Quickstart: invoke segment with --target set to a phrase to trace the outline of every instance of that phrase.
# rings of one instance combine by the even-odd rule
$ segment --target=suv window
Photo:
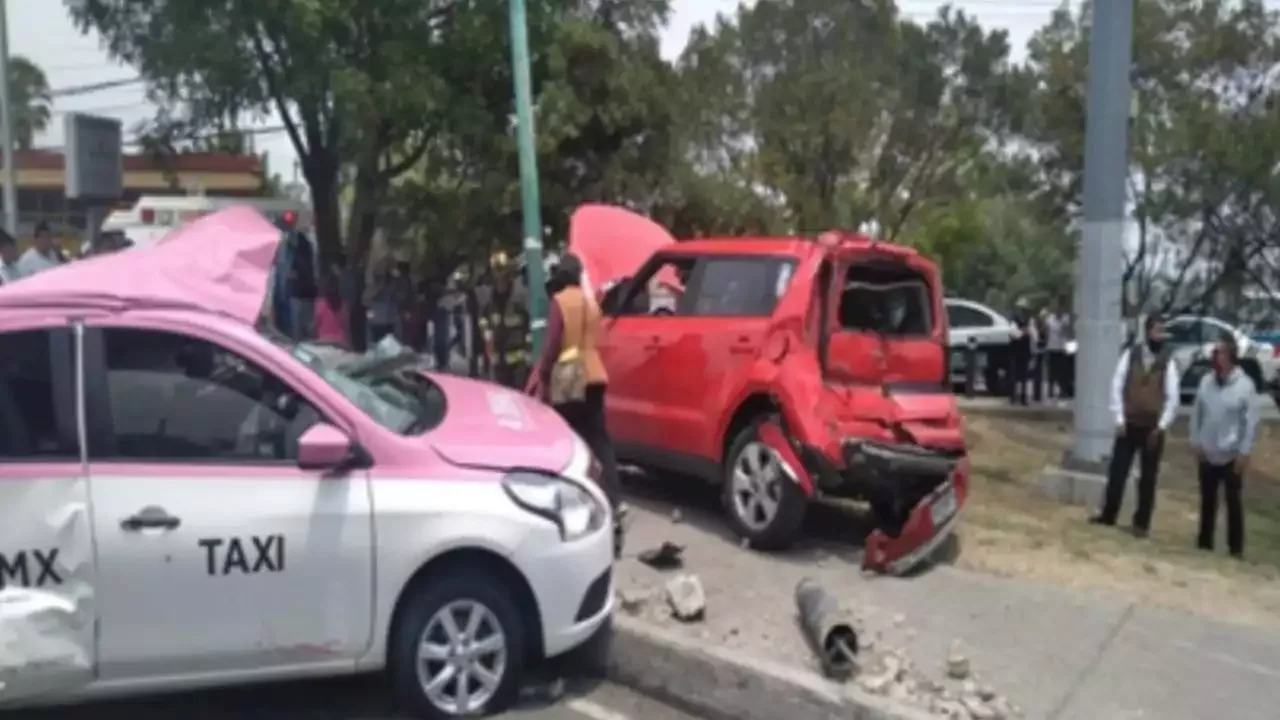
[[[95,458],[161,461],[208,462],[272,462],[297,460],[297,443],[303,432],[322,420],[318,410],[275,376],[233,352],[204,340],[169,332],[114,328],[105,330],[106,386],[112,432],[111,448],[93,448]]]
[[[946,309],[949,327],[956,328],[994,327],[995,323],[991,315],[968,306],[947,304]]]
[[[932,297],[929,285],[923,277],[911,268],[891,263],[864,263],[851,265],[846,272],[838,306],[838,318],[841,329],[897,336],[928,336],[933,328]]]
[[[71,405],[76,384],[73,377],[70,334],[64,330],[27,330],[0,334],[0,463],[18,460],[41,461],[79,460],[79,442]],[[61,389],[66,395],[59,404],[57,394]]]
[[[620,305],[613,314],[620,315],[688,315],[688,307],[685,301],[685,290],[697,261],[692,257],[670,257],[650,266],[650,271],[639,275],[625,284],[611,289],[602,303],[603,308],[613,309],[615,304]]]
[[[695,316],[757,317],[770,315],[791,279],[793,268],[791,262],[770,258],[713,258],[705,259],[697,284],[697,294],[690,312]]]

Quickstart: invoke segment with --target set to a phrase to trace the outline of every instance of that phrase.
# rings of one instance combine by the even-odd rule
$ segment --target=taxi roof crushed
[[[208,215],[169,234],[156,245],[76,261],[5,286],[0,292],[0,308],[61,310],[70,313],[80,309],[114,312],[136,309],[171,309],[218,313],[252,325],[256,321],[265,302],[273,264],[281,239],[281,232],[253,208],[241,205]]]

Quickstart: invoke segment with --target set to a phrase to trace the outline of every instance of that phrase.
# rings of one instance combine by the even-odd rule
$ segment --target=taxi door
[[[0,323],[0,679],[0,706],[28,697],[72,691],[92,681],[97,582],[89,504],[89,492],[77,419],[79,408],[75,328],[61,319],[38,323],[20,322]]]
[[[372,640],[372,517],[365,470],[333,475],[297,467],[297,441],[304,430],[323,421],[350,432],[325,398],[305,391],[306,368],[247,328],[209,328],[147,318],[144,324],[111,318],[86,330],[86,364],[90,472],[100,573],[99,677],[103,683],[173,683],[197,679],[233,681],[245,673],[350,667]]]

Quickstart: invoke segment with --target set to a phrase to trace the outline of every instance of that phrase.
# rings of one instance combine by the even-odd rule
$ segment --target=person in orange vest
[[[554,270],[550,285],[557,290],[549,304],[547,328],[541,355],[526,389],[531,394],[550,403],[591,449],[599,465],[599,480],[614,509],[620,508],[621,487],[613,445],[606,427],[604,401],[608,386],[608,375],[596,346],[601,326],[601,312],[595,300],[581,285],[583,267],[579,258],[570,254],[564,256]]]

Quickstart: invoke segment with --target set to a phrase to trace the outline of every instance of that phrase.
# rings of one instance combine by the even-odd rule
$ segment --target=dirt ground
[[[1225,553],[1225,518],[1219,509],[1217,552],[1212,554],[1195,549],[1199,504],[1195,465],[1185,439],[1169,437],[1161,470],[1157,504],[1150,537],[1139,541],[1125,531],[1134,498],[1127,496],[1119,528],[1100,528],[1086,524],[1087,509],[1064,506],[1038,496],[1034,488],[1035,475],[1045,466],[1059,460],[1069,441],[1069,428],[1059,423],[1001,419],[970,414],[966,422],[974,474],[973,491],[960,529],[959,550],[951,560],[960,567],[1005,576],[1013,576],[1085,590],[1104,590],[1146,602],[1239,623],[1280,626],[1280,477],[1280,428],[1263,426],[1245,488],[1246,524],[1245,562],[1233,560]]]

